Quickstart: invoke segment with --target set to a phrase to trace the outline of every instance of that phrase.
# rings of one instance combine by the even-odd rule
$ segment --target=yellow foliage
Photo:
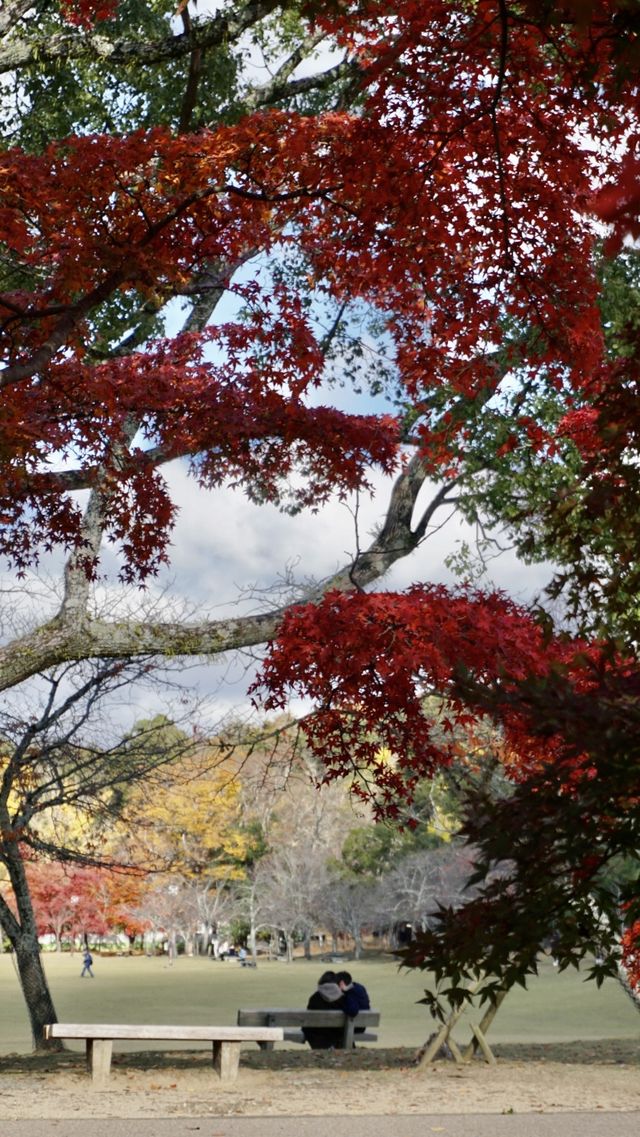
[[[134,859],[171,869],[187,877],[204,875],[229,878],[242,876],[242,863],[249,845],[249,839],[241,825],[241,786],[235,769],[229,765],[221,766],[207,751],[181,758],[178,762],[157,772],[145,781],[135,786],[127,803],[126,816],[130,844]]]

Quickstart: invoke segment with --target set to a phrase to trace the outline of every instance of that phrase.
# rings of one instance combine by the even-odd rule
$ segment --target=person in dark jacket
[[[336,980],[343,994],[346,1012],[350,1018],[355,1018],[360,1010],[370,1010],[370,1001],[368,993],[364,985],[353,981],[351,974],[346,971],[341,971],[336,974]],[[355,1033],[364,1033],[365,1027],[356,1027]]]
[[[335,972],[327,971],[320,978],[317,989],[310,997],[307,1006],[307,1010],[345,1010],[345,1002],[343,994],[337,980]],[[305,1039],[313,1049],[341,1048],[343,1041],[343,1029],[327,1027],[302,1027]]]
[[[86,948],[83,955],[83,966],[80,977],[84,977],[86,974],[93,978],[94,974],[92,970],[93,958],[88,948]]]

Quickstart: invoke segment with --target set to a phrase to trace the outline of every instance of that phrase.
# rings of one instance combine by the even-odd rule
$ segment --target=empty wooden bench
[[[360,1011],[355,1019],[350,1018],[342,1011],[325,1011],[289,1008],[263,1008],[259,1009],[242,1009],[238,1011],[237,1020],[239,1027],[251,1028],[264,1027],[278,1027],[283,1029],[284,1039],[288,1041],[305,1042],[301,1027],[341,1027],[343,1031],[342,1048],[351,1049],[355,1040],[367,1042],[377,1040],[377,1035],[368,1032],[367,1028],[380,1025],[380,1013],[374,1010]],[[262,1049],[273,1049],[275,1040],[256,1040]],[[365,1027],[365,1033],[355,1034],[355,1028]]]
[[[85,1040],[87,1065],[94,1084],[99,1085],[107,1082],[110,1072],[113,1041],[117,1040],[211,1042],[213,1049],[213,1067],[222,1080],[229,1081],[237,1077],[241,1043],[254,1042],[272,1045],[284,1037],[282,1028],[260,1026],[194,1026],[115,1024],[79,1024],[57,1023],[44,1026],[45,1039]]]

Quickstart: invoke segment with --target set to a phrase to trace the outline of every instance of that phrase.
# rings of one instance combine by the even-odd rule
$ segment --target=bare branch
[[[91,617],[71,604],[63,607],[56,618],[30,633],[0,648],[0,690],[7,689],[40,671],[65,661],[138,657],[142,655],[200,657],[216,656],[235,649],[253,647],[274,638],[288,606],[250,616],[193,622],[140,620],[110,621]],[[415,528],[411,524],[418,495],[426,480],[424,463],[418,454],[409,463],[394,485],[385,523],[368,548],[358,554],[354,561],[319,585],[312,585],[297,601],[315,603],[330,589],[349,591],[362,588],[380,578],[395,562],[412,553],[425,536],[426,526],[438,506],[450,504],[444,490],[439,491]]]
[[[305,38],[276,71],[269,82],[250,91],[243,99],[243,105],[248,112],[313,91],[323,90],[344,79],[353,79],[360,73],[357,63],[351,60],[344,60],[320,73],[295,79],[290,78],[302,61],[310,56],[316,48],[326,37],[320,33]]]

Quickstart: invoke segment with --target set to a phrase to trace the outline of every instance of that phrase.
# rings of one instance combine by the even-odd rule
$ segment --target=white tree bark
[[[203,620],[193,622],[133,620],[110,620],[92,617],[89,610],[90,584],[80,558],[76,554],[68,563],[65,574],[65,593],[60,609],[52,620],[0,647],[0,690],[6,690],[42,671],[61,663],[97,658],[133,658],[145,655],[195,657],[214,657],[231,650],[259,645],[274,637],[287,608],[234,618]],[[416,456],[395,482],[384,527],[367,549],[359,553],[353,562],[297,600],[317,601],[330,589],[349,591],[361,589],[376,581],[395,563],[415,550],[424,538],[434,513],[442,506],[451,505],[453,484],[446,485],[436,494],[417,522],[412,522],[416,499],[425,480],[424,465]],[[101,535],[99,491],[93,491],[85,517],[85,554],[88,558],[97,551]]]

